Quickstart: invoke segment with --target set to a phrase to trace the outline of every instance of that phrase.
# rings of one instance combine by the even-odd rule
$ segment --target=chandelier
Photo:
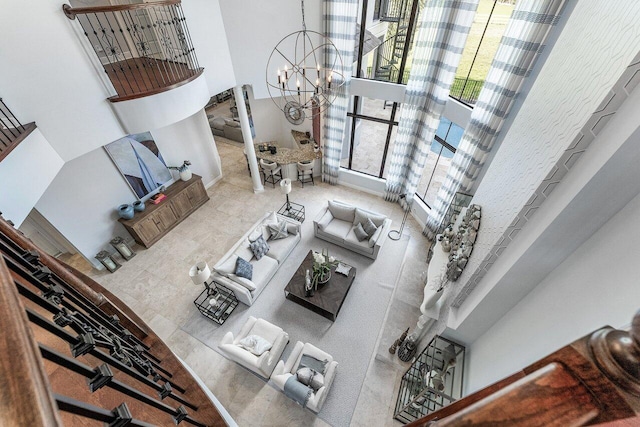
[[[270,97],[292,124],[300,124],[307,118],[311,118],[325,111],[335,100],[339,88],[345,84],[342,58],[334,43],[327,37],[320,33],[306,29],[304,10],[304,0],[301,0],[302,18],[302,31],[297,31],[283,37],[273,50],[268,61],[266,71],[266,82]]]

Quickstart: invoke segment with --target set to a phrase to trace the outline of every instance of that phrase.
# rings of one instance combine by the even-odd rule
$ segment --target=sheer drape
[[[398,131],[393,151],[390,158],[385,198],[396,202],[401,194],[406,194],[408,199],[412,199],[423,171],[430,146],[440,121],[440,117],[448,98],[450,87],[454,79],[479,0],[429,0],[426,5],[414,41],[413,61],[411,65],[409,79],[398,127]]]
[[[564,0],[521,0],[516,5],[499,46],[467,127],[455,154],[444,182],[440,189],[427,219],[424,234],[431,238],[441,222],[456,191],[469,192],[481,169],[509,112],[525,78],[529,75],[551,28],[556,24]]]

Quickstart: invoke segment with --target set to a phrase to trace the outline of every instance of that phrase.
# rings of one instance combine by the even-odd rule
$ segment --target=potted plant
[[[190,160],[185,160],[181,166],[168,166],[169,171],[170,170],[176,170],[179,172],[180,178],[182,181],[186,181],[190,180],[192,176],[192,172],[190,170],[188,166],[192,165],[191,164]]]
[[[327,283],[331,276],[331,268],[336,266],[339,262],[333,256],[329,256],[328,249],[323,249],[321,254],[315,251],[313,253],[312,282],[313,286],[317,291],[317,285]]]

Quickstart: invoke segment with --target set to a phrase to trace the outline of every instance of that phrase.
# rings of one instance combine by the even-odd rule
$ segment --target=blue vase
[[[145,204],[143,201],[139,200],[133,203],[133,207],[134,211],[139,212],[141,212],[145,210]]]
[[[128,204],[123,204],[118,207],[118,213],[121,218],[126,219],[132,219],[134,216],[134,209],[132,205]]]

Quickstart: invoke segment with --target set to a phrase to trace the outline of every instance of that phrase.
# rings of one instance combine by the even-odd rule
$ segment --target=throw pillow
[[[375,245],[380,236],[382,229],[382,227],[378,227],[376,231],[369,239],[368,246],[371,248]]]
[[[253,241],[250,245],[252,251],[256,259],[259,260],[265,255],[269,252],[269,244],[265,241],[263,236],[259,236],[255,241]]]
[[[269,226],[270,234],[271,239],[276,240],[286,238],[288,235],[287,226],[287,222],[285,221],[280,221],[275,225],[270,224]]]
[[[312,356],[304,354],[306,355],[302,355],[298,369],[305,367],[309,368],[316,372],[324,374],[325,373],[326,365],[328,364],[328,360],[324,360],[322,361]]]
[[[352,223],[354,222],[354,214],[356,209],[354,207],[338,202],[332,201],[328,201],[328,208],[331,213],[335,218]]]
[[[375,232],[377,231],[378,227],[374,224],[370,218],[367,218],[365,222],[361,223],[365,232],[367,233],[368,238],[372,237]]]
[[[324,386],[324,375],[313,370],[307,367],[299,369],[296,373],[297,380],[301,383],[310,387],[316,392],[322,387]]]
[[[274,225],[277,224],[279,220],[277,216],[275,211],[272,211],[263,222],[263,225],[269,226],[267,225],[272,224]]]
[[[249,262],[240,257],[238,257],[236,262],[236,266],[235,273],[237,276],[251,280],[252,279],[253,267]]]
[[[298,234],[298,227],[296,224],[288,223],[286,228],[288,233],[289,234],[294,235],[294,236]]]
[[[257,356],[261,356],[264,352],[269,350],[273,346],[270,342],[263,338],[259,336],[255,335],[250,335],[238,341],[238,345]]]
[[[324,230],[324,229],[333,219],[334,218],[330,210],[327,210],[325,213],[317,223],[317,225],[320,230]]]
[[[366,232],[363,228],[362,224],[358,223],[353,229],[355,235],[359,242],[369,238],[368,234]]]
[[[366,212],[363,210],[355,207],[354,218],[352,222],[355,226],[358,222],[359,223],[365,224],[367,218],[370,218],[374,224],[379,228],[383,223],[386,218],[384,215],[379,215],[372,213]]]
[[[263,235],[263,230],[262,226],[258,226],[248,237],[248,239],[250,243],[253,242]]]

